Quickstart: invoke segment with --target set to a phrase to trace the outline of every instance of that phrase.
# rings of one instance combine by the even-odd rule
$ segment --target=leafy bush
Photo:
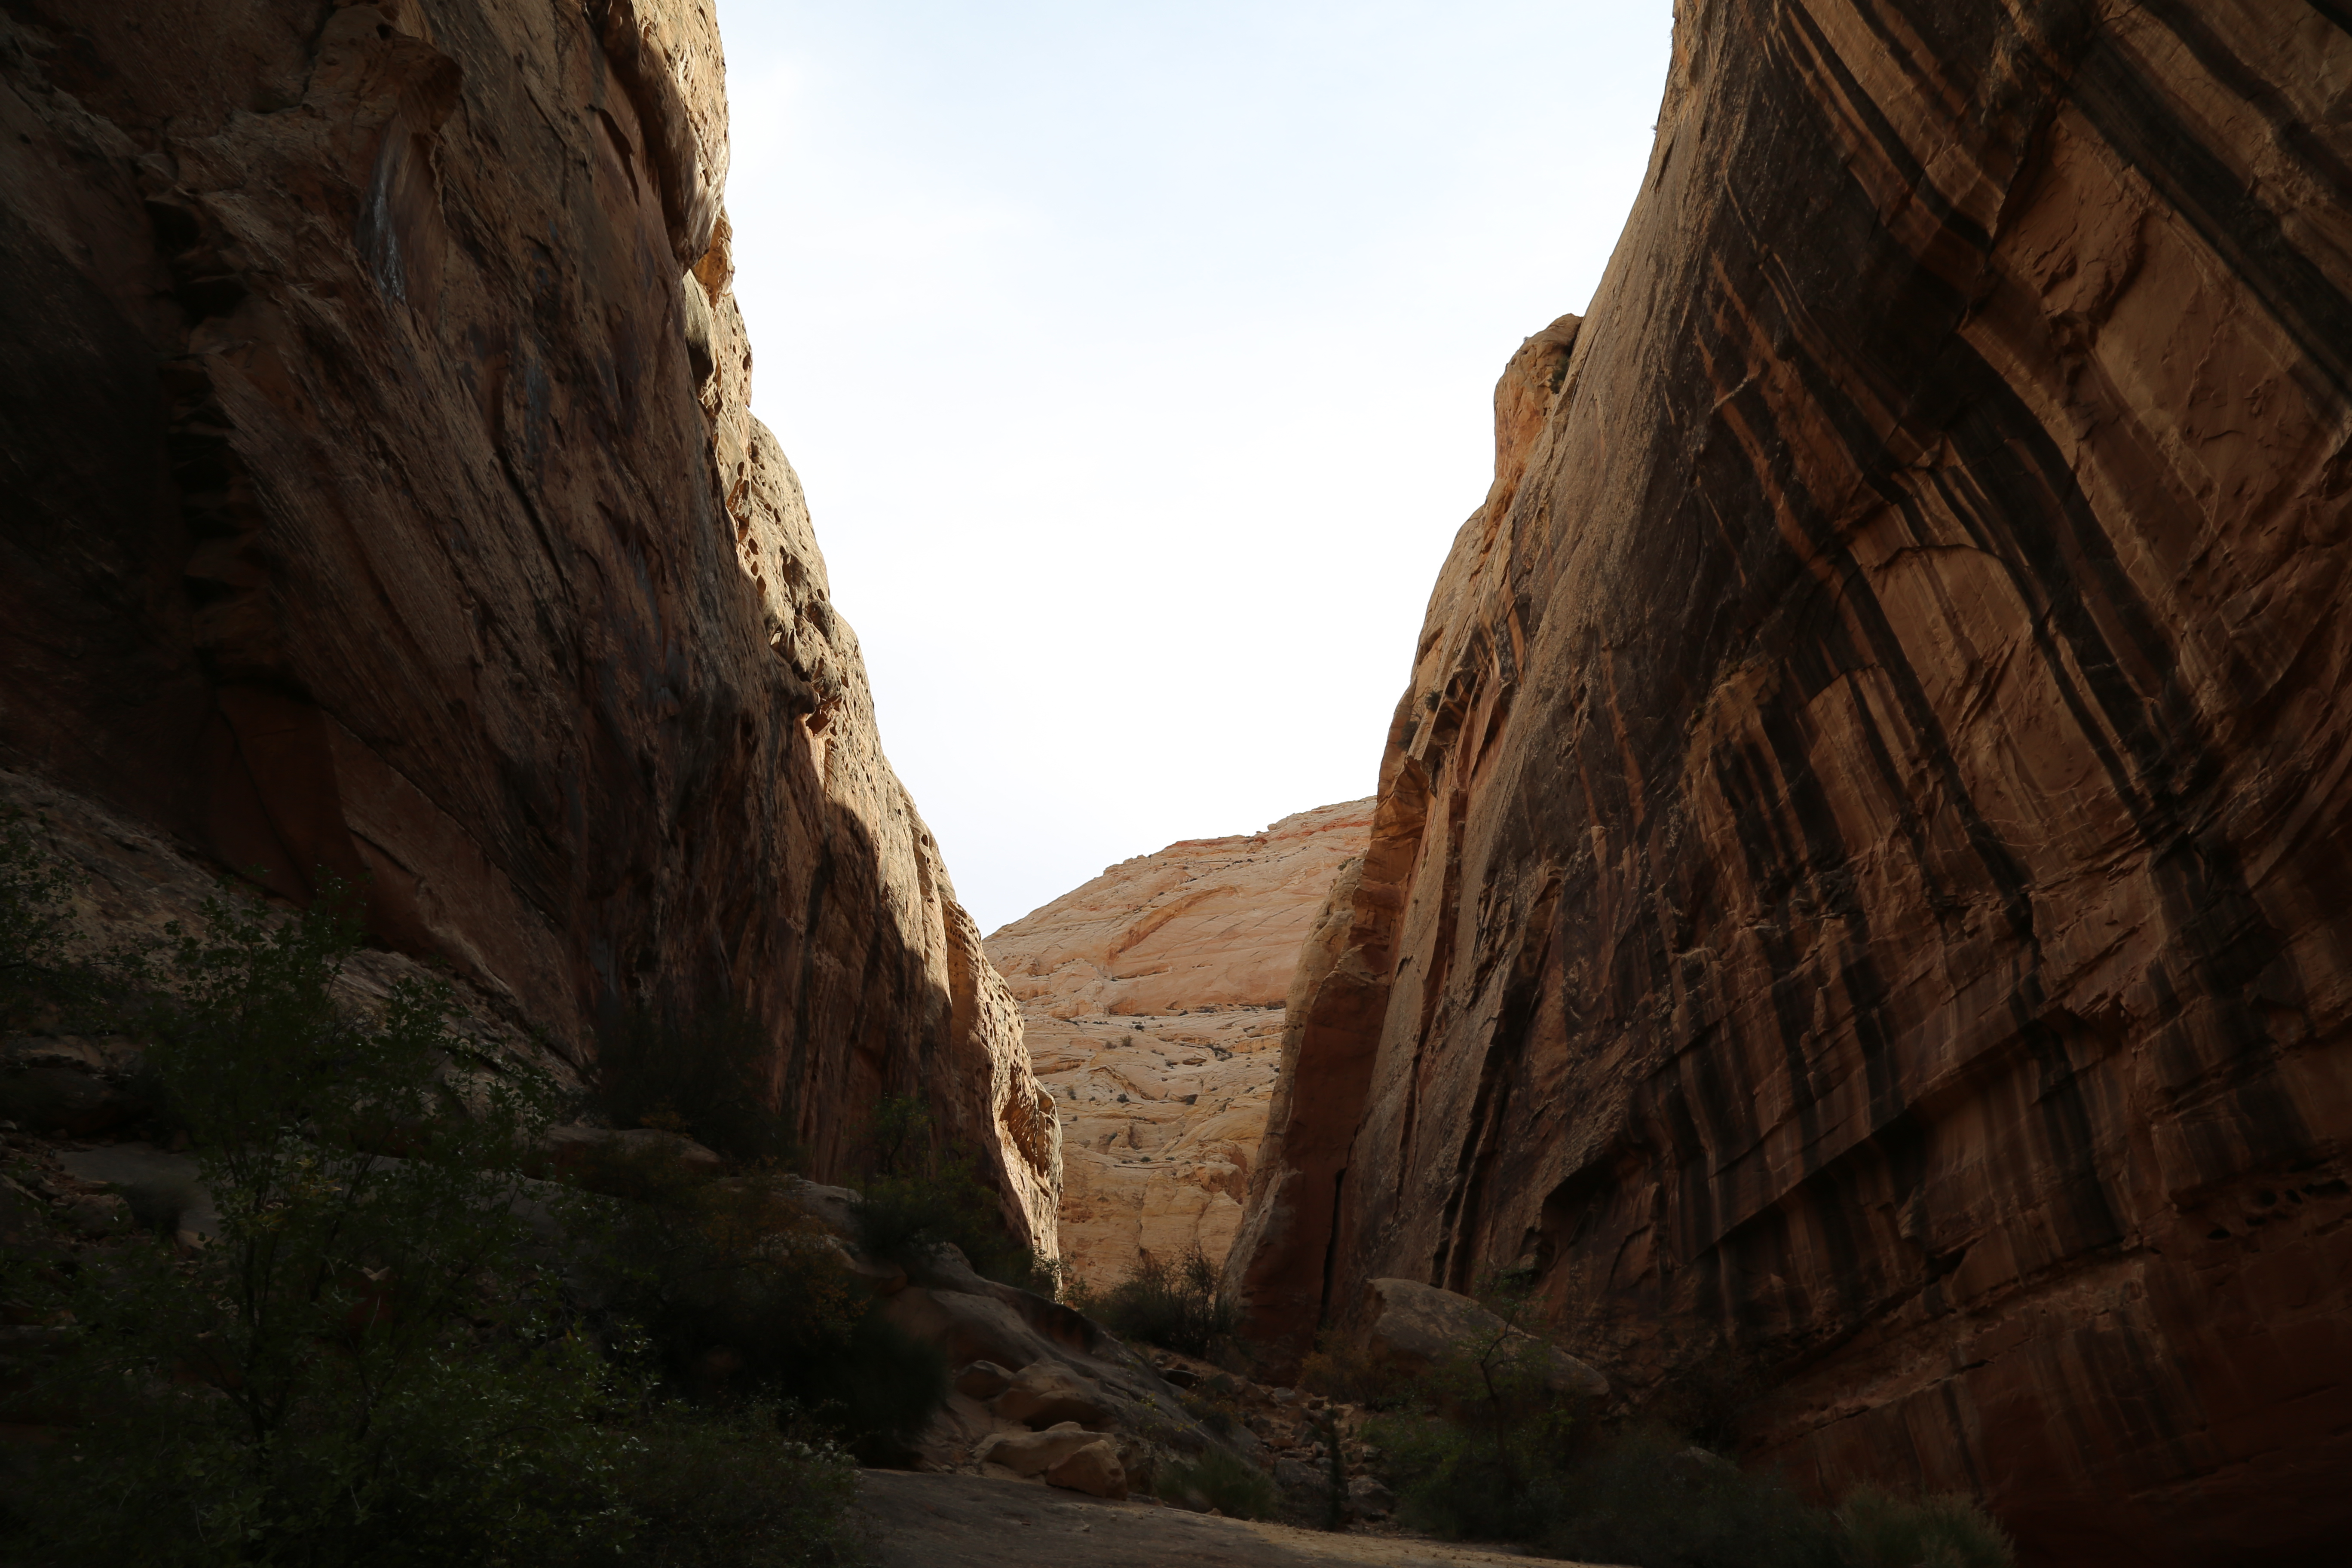
[[[826,1439],[798,1429],[787,1411],[757,1404],[713,1415],[667,1406],[646,1421],[619,1475],[619,1492],[636,1524],[623,1562],[666,1568],[849,1568],[868,1560],[867,1546],[848,1521],[856,1491],[855,1461]]]
[[[1212,1446],[1194,1460],[1162,1466],[1156,1481],[1157,1495],[1168,1501],[1202,1509],[1214,1508],[1229,1518],[1255,1519],[1271,1518],[1281,1500],[1273,1479],[1228,1449]]]
[[[1654,1419],[1609,1432],[1546,1386],[1548,1344],[1517,1330],[1533,1312],[1526,1287],[1490,1280],[1486,1301],[1501,1321],[1496,1330],[1459,1341],[1423,1377],[1410,1384],[1386,1381],[1359,1355],[1328,1348],[1309,1363],[1324,1382],[1379,1394],[1389,1409],[1366,1429],[1405,1521],[1440,1535],[1520,1541],[1550,1556],[1657,1568],[2003,1568],[2012,1561],[2007,1541],[1971,1501],[1948,1497],[1904,1502],[1864,1488],[1835,1515],[1801,1501],[1777,1477],[1749,1473]],[[1693,1406],[1720,1415],[1724,1401],[1707,1397]]]
[[[1184,1409],[1210,1431],[1220,1437],[1230,1437],[1244,1422],[1240,1386],[1230,1377],[1219,1373],[1205,1379],[1196,1389],[1179,1394]]]
[[[1082,1309],[1125,1337],[1195,1357],[1208,1357],[1232,1342],[1238,1325],[1237,1305],[1223,1292],[1222,1269],[1194,1243],[1172,1261],[1146,1255],[1129,1276],[1105,1294],[1087,1297]]]
[[[739,1162],[790,1163],[795,1155],[789,1109],[777,1102],[770,1071],[775,1047],[758,1018],[739,1005],[722,1002],[696,1011],[614,1010],[599,1028],[594,1103],[618,1127],[646,1126],[683,1133]]]
[[[2014,1549],[2007,1536],[1975,1500],[1960,1494],[1940,1494],[1914,1499],[1898,1498],[1873,1486],[1862,1486],[1851,1492],[1836,1512],[1858,1562],[1865,1568],[2005,1568],[2014,1561]]]
[[[0,1025],[10,1023],[34,1004],[76,991],[77,967],[66,959],[71,898],[79,879],[44,847],[34,824],[18,813],[0,814]]]
[[[937,1350],[902,1335],[854,1291],[829,1236],[762,1176],[720,1177],[656,1150],[606,1153],[583,1173],[585,1183],[625,1203],[611,1218],[588,1263],[618,1338],[640,1331],[645,1359],[672,1390],[699,1400],[778,1399],[794,1402],[869,1462],[898,1462],[947,1394],[947,1366]]]
[[[1808,1507],[1774,1477],[1753,1474],[1660,1431],[1633,1433],[1604,1441],[1563,1472],[1547,1499],[1550,1519],[1531,1537],[1549,1554],[1580,1560],[1639,1564],[1639,1568],[1843,1568],[1845,1561],[1836,1522],[1822,1510]]]
[[[1317,1348],[1303,1360],[1297,1384],[1302,1390],[1372,1411],[1391,1411],[1411,1406],[1423,1393],[1414,1384],[1373,1361],[1355,1340],[1344,1335],[1328,1331],[1318,1336]]]
[[[343,1016],[327,993],[358,931],[332,889],[310,916],[274,921],[257,903],[211,903],[204,936],[174,931],[178,1001],[155,1016],[149,1063],[196,1145],[199,1169],[220,1216],[220,1235],[191,1258],[142,1244],[89,1261],[64,1291],[76,1328],[67,1371],[89,1415],[30,1499],[40,1536],[59,1562],[107,1557],[158,1563],[272,1559],[393,1563],[480,1553],[520,1563],[560,1560],[572,1531],[610,1531],[608,1477],[617,1447],[591,1419],[603,1399],[599,1362],[555,1328],[524,1257],[531,1241],[518,1156],[546,1114],[537,1085],[487,1075],[470,1086],[471,1112],[459,1115],[440,1070],[459,1045],[446,1034],[442,998],[415,984],[397,988],[375,1021]]]
[[[194,1250],[141,1237],[30,1259],[6,1280],[12,1317],[49,1322],[57,1357],[21,1395],[22,1407],[72,1423],[0,1488],[0,1557],[30,1564],[329,1564],[394,1568],[457,1563],[572,1568],[593,1561],[835,1566],[861,1556],[839,1523],[852,1487],[840,1452],[781,1431],[772,1408],[699,1411],[662,1397],[580,1331],[552,1271],[554,1226],[576,1220],[584,1205],[518,1173],[551,1111],[545,1085],[474,1059],[446,1028],[446,1001],[429,986],[402,985],[372,1018],[344,1013],[328,989],[359,938],[341,889],[329,883],[310,913],[279,919],[257,901],[209,904],[201,934],[174,931],[166,999],[145,1020],[150,1063],[194,1146],[220,1221],[210,1245]]]
[[[971,1151],[946,1144],[935,1135],[928,1109],[912,1096],[884,1098],[872,1114],[864,1144],[856,1220],[865,1251],[918,1271],[944,1246],[955,1247],[978,1274],[1054,1299],[1060,1294],[1061,1269],[1013,1237],[996,1191],[978,1174]]]

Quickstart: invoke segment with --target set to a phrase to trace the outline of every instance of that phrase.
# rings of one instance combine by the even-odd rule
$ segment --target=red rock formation
[[[1135,857],[988,937],[986,949],[1019,1001],[1034,1068],[1060,1106],[1065,1164],[1058,1226],[1064,1258],[1088,1283],[1108,1287],[1128,1277],[1146,1254],[1172,1260],[1192,1244],[1222,1259],[1234,1237],[1273,1086],[1283,1025],[1282,1002],[1305,934],[1336,871],[1363,848],[1373,803],[1366,799],[1292,815],[1254,836],[1181,841],[1151,855]]]
[[[1602,1366],[1635,1390],[1727,1350],[1771,1388],[1746,1416],[1751,1447],[1826,1489],[1857,1474],[1982,1492],[2038,1563],[2328,1562],[2352,1534],[2351,919],[2352,623],[2342,616],[2352,479],[2352,15],[2302,1],[1702,0],[1684,5],[1650,177],[1588,318],[1529,342],[1498,391],[1498,479],[1448,559],[1389,739],[1372,841],[1360,875],[1338,887],[1295,984],[1282,1079],[1235,1258],[1259,1331],[1296,1351],[1323,1312],[1381,1275],[1463,1287],[1496,1264],[1533,1267]]]
[[[796,1106],[816,1172],[839,1170],[871,1100],[887,1089],[929,1091],[950,1131],[987,1149],[1020,1220],[1048,1249],[1057,1158],[1050,1104],[1027,1070],[1015,1014],[877,742],[856,639],[835,613],[796,478],[772,437],[748,416],[750,357],[729,284],[723,64],[709,0],[385,0],[378,5],[257,0],[165,16],[132,0],[27,0],[0,20],[1,478],[0,760],[99,797],[300,899],[316,868],[371,879],[371,919],[383,942],[445,961],[581,1057],[604,1008],[740,1002],[773,1032],[777,1090]]]

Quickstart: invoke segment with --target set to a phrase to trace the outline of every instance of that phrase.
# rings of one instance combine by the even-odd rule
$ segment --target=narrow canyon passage
[[[1061,1117],[1064,1183],[1058,1215],[1061,1255],[1080,1278],[1098,1289],[1118,1284],[1146,1255],[1171,1261],[1195,1247],[1220,1264],[1232,1246],[1279,1063],[1285,1005],[1299,947],[1333,878],[1369,839],[1372,801],[1363,800],[1297,813],[1250,837],[1189,840],[1129,860],[986,938],[988,954],[1020,1003],[1024,1037],[1039,1081],[1055,1097]]]
[[[1421,525],[1436,570],[1418,615],[1293,613],[1300,587],[1225,563],[1231,605],[950,585],[1061,637],[1055,658],[1197,661],[1287,632],[1311,641],[1313,679],[1265,677],[1163,755],[1089,734],[1066,775],[1243,775],[1357,668],[1400,684],[1328,792],[1372,794],[1114,863],[985,939],[887,748],[868,654],[837,597],[789,445],[755,415],[718,0],[14,0],[0,9],[0,1558],[212,1562],[216,1528],[291,1557],[576,1567],[634,1540],[664,1560],[957,1564],[1475,1564],[1601,1541],[1645,1568],[1920,1568],[1871,1522],[1936,1521],[1971,1568],[2336,1568],[2352,1539],[2352,12],[2340,0],[1684,0],[1630,217],[1589,304],[1547,299],[1496,348],[1465,403],[1479,471]],[[1063,486],[1097,533],[1055,542],[968,525],[977,482],[924,438],[1014,381],[936,346],[877,358],[890,447],[878,486],[994,552],[1083,556],[1121,541],[1180,441],[1085,381],[1084,394],[1171,450],[1108,478],[1087,432],[1024,412],[1017,484]],[[1276,338],[1310,367],[1318,442],[1224,431],[1286,479],[1353,466],[1387,481],[1367,400],[1402,395],[1397,319]],[[992,725],[1019,699],[1105,730],[1037,671],[908,637],[922,679]],[[950,181],[838,240],[897,261],[1015,223]],[[1310,484],[1282,493],[1327,563],[1426,582],[1391,537]],[[1189,135],[1257,37],[1211,6],[1147,8],[1234,68],[1175,94]],[[770,130],[854,80],[761,73]],[[1567,186],[1503,179],[1481,153],[1461,201],[1533,208]],[[1346,26],[1468,28],[1442,7],[1370,8]],[[1590,89],[1582,57],[1542,61],[1545,112]],[[863,604],[913,595],[913,549],[881,558]],[[1161,368],[1104,320],[1092,353]]]

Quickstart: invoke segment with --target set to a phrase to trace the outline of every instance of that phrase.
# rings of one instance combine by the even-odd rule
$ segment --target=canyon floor
[[[1104,1500],[1034,1483],[952,1475],[867,1469],[863,1474],[863,1511],[876,1532],[882,1568],[1328,1568],[1354,1563],[1381,1568],[1442,1568],[1525,1561],[1523,1556],[1502,1549],[1470,1547],[1399,1535],[1319,1532],[1282,1524],[1206,1516],[1149,1502]]]

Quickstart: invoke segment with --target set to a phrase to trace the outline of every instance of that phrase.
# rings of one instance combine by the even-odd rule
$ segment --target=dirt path
[[[956,1475],[868,1470],[862,1472],[865,1513],[877,1529],[883,1568],[1461,1568],[1480,1564],[1524,1564],[1529,1560],[1498,1552],[1398,1537],[1323,1533],[1277,1524],[1213,1518],[1142,1502],[1109,1502],[1046,1486]]]

